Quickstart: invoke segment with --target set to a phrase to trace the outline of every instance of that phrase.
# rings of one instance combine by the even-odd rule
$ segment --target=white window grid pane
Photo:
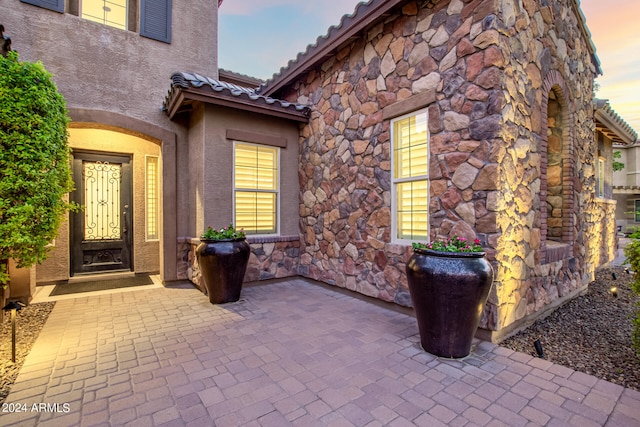
[[[598,164],[598,196],[603,198],[604,194],[604,181],[605,163],[604,159],[599,159]]]
[[[121,29],[127,29],[127,0],[81,0],[80,4],[81,10],[81,17],[84,19]]]
[[[236,220],[236,228],[242,229],[249,234],[267,234],[276,232],[276,217],[277,195],[274,193],[258,192],[236,191],[235,196]]]
[[[394,178],[406,178],[427,175],[428,171],[428,134],[426,128],[426,113],[406,118],[394,123]]]
[[[277,190],[277,174],[278,170],[277,165],[277,149],[236,144],[235,159],[234,184],[235,188],[250,189],[273,190]]]
[[[409,116],[392,121],[393,149],[393,174],[395,221],[394,227],[396,238],[403,240],[428,240],[429,198],[428,164],[429,160],[429,150],[426,111],[421,111]]]
[[[159,182],[158,159],[157,157],[147,156],[146,160],[146,234],[148,240],[155,240],[159,238]]]
[[[396,186],[397,190],[397,222],[398,238],[403,239],[422,240],[427,239],[428,221],[428,180],[401,183]]]

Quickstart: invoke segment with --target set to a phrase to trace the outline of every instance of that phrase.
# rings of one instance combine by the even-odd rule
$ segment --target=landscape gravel
[[[545,360],[636,390],[640,390],[640,358],[636,353],[632,345],[633,326],[632,321],[635,311],[639,309],[640,299],[630,288],[635,273],[626,271],[624,267],[613,267],[599,270],[596,274],[596,280],[589,285],[587,293],[571,300],[543,319],[538,320],[528,328],[502,342],[500,345],[520,352],[537,355],[533,341],[540,339]],[[611,287],[617,288],[617,297],[612,296]]]
[[[55,302],[42,303],[32,304],[23,308],[16,313],[16,356],[15,364],[12,360],[12,336],[11,317],[9,313],[5,313],[0,329],[0,403],[4,402],[5,399],[9,393],[11,385],[13,384],[26,357],[37,338],[49,315],[55,305]]]
[[[502,347],[537,356],[533,342],[540,339],[545,359],[549,361],[640,391],[640,359],[632,347],[633,317],[640,304],[640,298],[629,288],[635,273],[627,273],[623,267],[613,267],[599,270],[596,275],[596,280],[590,284],[587,292],[563,305],[544,319],[540,319],[524,330],[500,343]],[[29,305],[18,312],[16,324],[16,363],[11,361],[11,327],[10,316],[6,314],[0,328],[0,403],[4,402],[25,359],[54,306],[54,301]],[[611,287],[617,287],[617,297],[612,296]]]

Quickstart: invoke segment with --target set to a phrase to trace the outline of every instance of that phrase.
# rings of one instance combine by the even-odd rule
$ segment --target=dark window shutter
[[[168,43],[171,43],[171,12],[172,0],[140,0],[140,33],[142,36]]]
[[[30,4],[51,10],[62,13],[64,13],[64,9],[65,1],[63,0],[21,0],[21,2]]]

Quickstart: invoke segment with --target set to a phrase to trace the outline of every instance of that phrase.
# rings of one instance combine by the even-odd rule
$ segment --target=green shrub
[[[13,258],[19,267],[29,267],[45,258],[48,245],[55,237],[65,213],[75,206],[65,201],[67,195],[73,188],[70,169],[67,127],[69,122],[65,99],[58,91],[49,74],[41,63],[20,62],[16,52],[8,52],[7,57],[0,57],[0,265]],[[9,277],[4,267],[0,273],[0,284],[7,284]]]
[[[225,228],[224,227],[218,230],[212,228],[210,225],[201,236],[201,239],[208,240],[219,240],[234,239],[245,238],[246,236],[243,230],[239,230],[235,229],[233,225],[229,223],[229,226]]]
[[[636,228],[630,236],[630,242],[624,250],[626,261],[630,264],[630,268],[634,273],[634,280],[632,283],[632,289],[636,294],[640,295],[640,228]],[[640,358],[640,305],[636,311],[635,318],[632,320],[635,327],[633,337],[633,343],[637,354]]]
[[[618,159],[622,157],[622,153],[619,151],[614,151],[613,154],[613,158],[612,167],[614,172],[623,170],[625,166],[625,164],[614,159]]]

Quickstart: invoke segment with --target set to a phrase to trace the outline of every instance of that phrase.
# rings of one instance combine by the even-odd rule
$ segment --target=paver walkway
[[[245,288],[240,302],[218,306],[210,305],[206,297],[194,289],[150,289],[58,301],[21,371],[4,406],[20,404],[26,412],[0,414],[1,426],[278,426],[528,426],[640,426],[640,393],[546,361],[480,341],[471,355],[463,360],[438,359],[419,349],[416,323],[413,317],[297,278],[286,281]]]

